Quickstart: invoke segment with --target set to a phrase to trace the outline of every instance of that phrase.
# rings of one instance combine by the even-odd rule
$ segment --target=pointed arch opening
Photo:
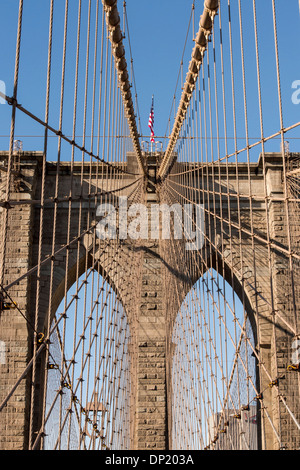
[[[118,295],[112,286],[101,274],[99,268],[85,271],[76,280],[60,303],[52,320],[49,352],[46,365],[46,394],[44,418],[45,435],[43,442],[43,449],[60,450],[77,450],[130,449],[131,406],[132,382],[131,371],[132,359],[130,352],[132,338],[126,311]]]
[[[257,361],[255,353],[256,342],[255,338],[256,334],[253,328],[253,319],[247,312],[247,308],[229,283],[214,269],[210,268],[199,279],[185,297],[174,323],[172,335],[172,353],[170,376],[172,403],[170,412],[172,425],[170,439],[172,448],[179,449],[253,450],[259,448],[259,405],[257,401]]]

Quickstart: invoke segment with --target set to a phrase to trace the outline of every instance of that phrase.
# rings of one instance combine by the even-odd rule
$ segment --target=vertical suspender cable
[[[122,93],[123,101],[132,141],[138,164],[142,174],[145,174],[145,166],[142,157],[135,115],[133,102],[132,98],[125,54],[122,38],[122,33],[120,27],[120,19],[117,7],[117,0],[102,0],[103,5],[106,13],[106,19],[108,30],[110,33],[110,40],[112,44],[112,48],[120,86]]]
[[[204,55],[212,29],[214,19],[219,7],[219,0],[206,0],[203,13],[200,20],[199,29],[195,41],[195,46],[193,50],[191,59],[182,94],[172,131],[166,151],[158,171],[158,177],[162,180],[164,179],[172,163],[173,157],[173,152],[183,123],[186,115],[196,82],[203,59]]]

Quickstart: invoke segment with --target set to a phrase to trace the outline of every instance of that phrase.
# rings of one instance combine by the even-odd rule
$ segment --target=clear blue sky
[[[150,134],[147,124],[152,94],[155,98],[155,135],[164,135],[166,131],[186,36],[193,0],[187,0],[126,0],[127,11],[142,130],[144,134]],[[23,33],[18,100],[27,108],[38,116],[44,118],[49,8],[49,0],[24,0]],[[299,41],[299,7],[298,0],[276,0],[277,9],[283,102],[285,125],[299,121],[300,105],[293,104],[291,100],[293,81],[300,80]],[[261,47],[262,80],[265,122],[265,134],[269,135],[279,129],[276,81],[274,63],[274,55],[271,0],[259,0],[257,4],[259,32]],[[0,80],[5,81],[7,94],[12,95],[18,4],[18,0],[1,0],[0,33],[1,38],[0,63]],[[53,74],[50,120],[55,128],[58,124],[59,87],[61,72],[61,55],[64,11],[64,1],[55,1],[54,51]],[[246,50],[252,39],[251,50],[249,46],[248,78],[249,94],[252,86],[256,86],[256,75],[253,34],[252,2],[243,0],[245,43]],[[17,135],[43,135],[43,128],[18,113],[16,131]],[[78,0],[71,0],[69,34],[70,40],[68,53],[71,61],[74,57],[76,46],[74,42],[77,25],[77,8]],[[72,88],[67,83],[64,128],[66,134],[70,133],[72,116],[73,70],[71,66],[67,79],[72,83]],[[235,40],[240,32],[237,20],[237,0],[231,0],[234,49],[236,46],[236,61],[239,62],[239,45]],[[1,136],[9,134],[11,109],[8,105],[0,105]],[[249,112],[254,114],[252,137],[259,137],[258,116],[250,95],[249,104]],[[24,149],[42,149],[42,139],[21,138],[24,142]],[[193,45],[191,33],[188,38],[183,68],[183,77],[185,77]],[[203,1],[195,0],[195,30],[198,30],[199,18],[203,8]],[[227,14],[227,0],[222,0],[223,23]],[[0,137],[0,148],[8,149],[8,139]],[[293,151],[299,150],[298,142],[291,140],[291,147]],[[83,19],[87,16],[88,1],[84,0]],[[122,18],[123,2],[119,0],[118,7]],[[240,72],[237,72],[236,86],[239,86]],[[223,25],[225,37],[228,30],[228,25]],[[300,137],[298,131],[290,135]],[[129,64],[129,56],[127,50],[127,60]],[[274,115],[277,120],[270,119]]]

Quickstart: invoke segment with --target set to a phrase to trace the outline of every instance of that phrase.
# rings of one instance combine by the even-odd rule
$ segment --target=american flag
[[[151,134],[150,140],[151,142],[155,142],[154,136],[154,132],[153,128],[154,124],[154,99],[152,96],[152,103],[149,117],[148,126],[150,128]]]

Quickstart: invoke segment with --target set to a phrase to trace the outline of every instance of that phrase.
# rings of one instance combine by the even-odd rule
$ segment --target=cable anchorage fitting
[[[48,363],[47,365],[47,369],[51,370],[55,370],[54,369],[56,370],[60,368],[59,367],[57,364],[52,363]]]
[[[18,102],[16,98],[12,97],[6,96],[6,100],[9,105],[13,106],[13,105],[17,106],[18,104]]]
[[[44,341],[45,337],[44,333],[40,332],[41,333],[37,333],[36,339],[36,343],[38,344],[42,344]]]
[[[275,386],[278,386],[279,382],[279,379],[278,378],[274,380],[269,383],[269,388],[271,388]]]
[[[260,393],[258,394],[253,398],[256,400],[262,400],[263,399],[263,395],[264,394]]]

